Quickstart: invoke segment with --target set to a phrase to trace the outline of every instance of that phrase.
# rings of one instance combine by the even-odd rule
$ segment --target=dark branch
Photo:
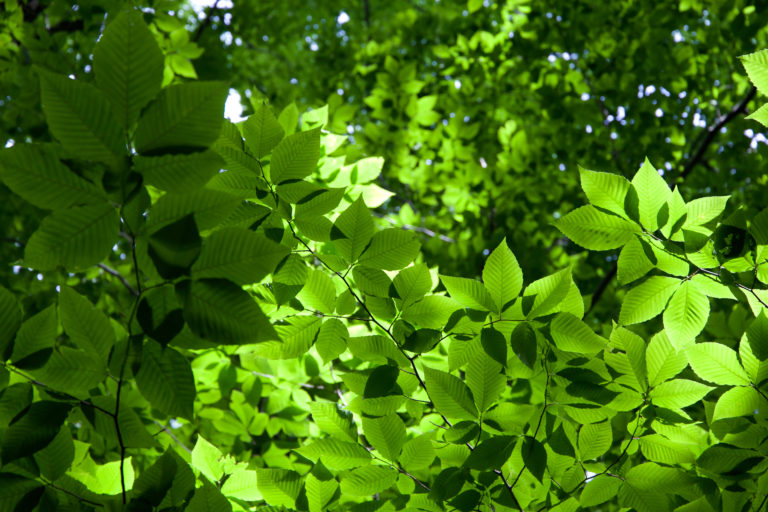
[[[755,96],[757,91],[755,87],[751,87],[746,96],[726,114],[719,117],[715,124],[709,126],[706,131],[706,135],[691,159],[687,162],[679,176],[677,181],[684,180],[697,164],[701,162],[707,150],[723,127],[735,118],[740,114],[746,111],[746,106]]]
[[[208,27],[211,23],[213,15],[219,10],[218,5],[219,0],[216,0],[212,6],[206,11],[206,16],[202,22],[201,22],[192,39],[193,42],[198,42],[203,33]]]

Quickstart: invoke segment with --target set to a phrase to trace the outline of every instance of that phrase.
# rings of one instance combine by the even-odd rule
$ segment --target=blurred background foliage
[[[615,254],[586,254],[562,237],[550,223],[584,201],[578,183],[578,166],[632,176],[646,155],[669,183],[679,185],[684,197],[733,194],[732,204],[758,207],[766,202],[766,141],[757,124],[743,118],[756,107],[753,91],[737,57],[766,47],[767,3],[742,0],[617,1],[493,0],[280,0],[221,0],[204,4],[165,0],[139,3],[166,55],[165,83],[191,78],[227,80],[232,88],[228,111],[245,116],[265,100],[280,110],[294,102],[300,111],[329,104],[332,131],[349,135],[339,154],[351,162],[366,156],[383,156],[386,162],[379,185],[395,194],[378,209],[382,222],[420,231],[427,263],[453,275],[477,276],[487,253],[506,236],[530,281],[573,262],[576,281],[588,301],[595,294],[602,298],[592,312],[594,320],[611,316],[619,308],[612,276]],[[42,115],[34,65],[81,78],[89,76],[92,50],[106,17],[125,5],[117,0],[59,1],[5,0],[0,29],[0,137],[3,143],[51,140]],[[32,233],[38,212],[4,189],[0,190],[1,281],[29,291],[27,302],[48,290],[41,276],[10,265],[21,258],[22,233]],[[92,295],[107,300],[98,288]]]

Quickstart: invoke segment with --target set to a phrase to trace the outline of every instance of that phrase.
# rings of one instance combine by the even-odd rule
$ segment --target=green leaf
[[[355,162],[353,172],[357,174],[350,180],[354,183],[361,184],[371,182],[380,176],[382,168],[384,164],[384,158],[380,157],[368,157]]]
[[[152,207],[147,227],[150,231],[154,231],[190,214],[194,214],[196,225],[200,231],[205,231],[214,227],[229,217],[241,204],[241,198],[228,192],[203,187],[189,193],[169,192],[162,196]]]
[[[183,314],[172,285],[169,284],[144,291],[136,311],[136,317],[143,331],[149,336],[165,346],[182,331],[184,324]]]
[[[68,428],[61,428],[51,442],[44,449],[37,451],[34,455],[34,460],[40,470],[41,475],[52,481],[58,480],[61,477],[68,471],[74,459],[74,446],[72,436]]]
[[[163,76],[164,61],[163,54],[143,19],[141,13],[135,10],[122,11],[108,24],[94,49],[93,56],[96,83],[110,101],[118,118],[120,125],[127,128],[136,121],[142,108],[160,92]]]
[[[310,269],[304,286],[297,296],[297,297],[307,309],[319,311],[326,314],[332,314],[335,309],[336,299],[337,299],[336,290],[333,280],[327,273],[320,269]]]
[[[52,305],[35,314],[33,317],[27,318],[18,330],[14,344],[11,359],[14,365],[20,368],[38,368],[46,362],[52,353],[58,333],[58,320],[55,306]]]
[[[189,275],[190,268],[197,259],[201,251],[201,238],[193,214],[188,214],[182,218],[151,233],[148,240],[148,253],[161,277],[168,280],[174,279],[182,276]]]
[[[621,175],[601,172],[596,172],[579,167],[579,171],[582,189],[592,205],[607,210],[620,216],[627,218],[625,210],[625,200],[631,186],[630,182]]]
[[[580,319],[569,313],[559,313],[553,319],[550,326],[550,333],[555,344],[560,350],[588,355],[594,355],[604,349],[607,343],[607,340],[596,334]]]
[[[464,463],[464,467],[483,471],[493,469],[499,469],[509,458],[513,451],[517,441],[517,436],[494,436],[483,441],[474,448]]]
[[[270,340],[280,340],[271,324],[250,295],[232,282],[222,279],[201,279],[181,282],[177,288],[183,298],[184,317],[193,332],[203,338],[223,344],[240,344],[255,343]]]
[[[410,323],[426,328],[435,329],[444,329],[451,315],[461,307],[457,302],[448,297],[436,295],[428,295],[423,299],[407,307],[402,314],[402,318]]]
[[[4,433],[0,447],[0,454],[3,464],[7,464],[20,458],[29,456],[46,447],[56,436],[71,408],[69,404],[53,401],[43,400],[35,402],[21,415],[13,420]]]
[[[194,379],[190,365],[187,359],[171,347],[163,347],[150,339],[143,347],[141,365],[136,376],[136,382],[142,395],[148,400],[153,407],[170,416],[179,416],[193,420],[193,406],[196,392]]]
[[[433,434],[428,432],[413,438],[404,444],[399,460],[406,469],[410,471],[423,469],[429,467],[434,460],[436,455],[431,439]]]
[[[61,162],[55,152],[46,146],[27,144],[20,144],[0,151],[0,178],[12,191],[39,208],[48,209],[62,209],[75,205],[104,202],[104,195],[94,184],[79,177]]]
[[[648,376],[648,380],[651,386],[657,385],[673,377],[682,371],[689,363],[684,351],[676,351],[663,330],[651,339],[646,350],[646,357]]]
[[[296,204],[294,218],[298,220],[302,220],[306,221],[313,220],[317,220],[317,217],[326,213],[336,208],[343,197],[345,192],[345,188],[334,188],[330,189],[322,189],[315,193],[312,193],[300,199]]]
[[[706,342],[693,345],[686,349],[686,353],[690,366],[701,379],[720,385],[749,385],[749,377],[738,361],[736,351],[720,343]]]
[[[134,483],[133,492],[134,500],[139,500],[149,504],[153,507],[158,507],[172,486],[177,473],[184,467],[188,470],[186,463],[171,449],[169,449],[149,467],[143,471],[141,473]]]
[[[489,256],[482,271],[483,282],[496,308],[489,308],[494,311],[502,311],[508,304],[519,296],[523,285],[523,273],[514,255],[507,245],[506,237]]]
[[[507,386],[507,380],[502,371],[501,365],[490,358],[483,352],[479,352],[472,357],[466,370],[466,374],[465,379],[474,400],[475,405],[480,412],[485,412],[496,401]]]
[[[392,282],[399,298],[402,300],[403,306],[407,306],[424,297],[433,287],[432,278],[428,268],[425,264],[418,264],[401,270],[395,277]]]
[[[22,317],[22,313],[18,303],[14,295],[0,284],[0,358],[4,357],[3,355],[8,347],[21,324]]]
[[[725,209],[727,201],[730,199],[730,196],[710,196],[692,200],[686,205],[687,213],[683,228],[689,228],[692,226],[700,226],[708,223],[720,217]]]
[[[625,285],[634,281],[642,277],[654,268],[654,264],[650,261],[642,242],[636,237],[626,243],[620,252],[617,264],[617,279],[620,284]]]
[[[102,360],[97,359],[94,355],[65,346],[61,346],[53,352],[50,358],[42,368],[29,372],[36,378],[52,389],[62,391],[77,397],[88,397],[88,391],[103,381],[106,377],[106,366]]]
[[[232,472],[228,473],[228,477],[221,487],[221,493],[230,498],[234,498],[245,501],[261,501],[263,498],[257,487],[257,474],[255,470],[251,470],[241,467],[236,467]]]
[[[543,483],[543,476],[547,466],[547,453],[543,444],[534,438],[529,436],[525,436],[522,449],[522,457],[527,469],[533,474],[536,479]]]
[[[672,295],[679,286],[681,280],[664,276],[652,276],[631,289],[626,295],[622,304],[619,316],[619,322],[623,325],[629,325],[644,322],[653,318],[663,311]]]
[[[320,402],[314,401],[309,403],[312,418],[319,429],[326,433],[346,440],[357,441],[357,430],[353,422],[351,413],[339,408],[338,404],[331,402]]]
[[[210,150],[183,154],[168,154],[157,156],[134,156],[134,170],[142,175],[146,184],[174,193],[189,193],[202,187],[214,177],[224,165],[222,157]]]
[[[753,320],[747,329],[745,335],[753,354],[758,360],[763,361],[768,360],[768,313],[763,309],[754,321]]]
[[[267,105],[262,103],[256,108],[255,112],[239,125],[247,146],[250,151],[256,158],[260,159],[272,151],[282,139],[284,135],[284,131],[272,112],[271,108]]]
[[[571,288],[572,280],[570,267],[562,270],[533,282],[526,288],[523,294],[523,313],[527,310],[526,319],[532,319],[550,314],[559,311],[559,307],[568,294]]]
[[[334,224],[334,232],[331,233],[334,240],[334,244],[342,257],[349,262],[354,263],[366,248],[374,234],[374,224],[370,212],[363,201],[361,196],[356,201],[349,206],[346,210],[339,215]]]
[[[602,422],[594,423],[583,425],[579,431],[578,438],[578,448],[582,461],[596,459],[607,452],[611,447],[613,440],[613,435],[610,421],[604,421]]]
[[[499,312],[489,292],[481,282],[473,279],[445,276],[440,275],[440,279],[451,297],[464,307],[485,311],[490,311]]]
[[[370,244],[360,256],[359,263],[369,267],[387,270],[399,270],[409,265],[419,253],[420,245],[414,233],[396,228],[388,228],[375,233],[371,239]]]
[[[319,330],[315,344],[318,353],[326,364],[330,362],[346,351],[347,347],[347,341],[349,337],[349,333],[345,324],[336,318],[331,318],[324,321]]]
[[[619,478],[607,475],[598,475],[587,482],[582,492],[579,500],[582,507],[594,507],[615,498],[618,490],[622,482]]]
[[[749,376],[752,383],[759,385],[766,379],[768,379],[768,361],[761,361],[756,358],[747,339],[746,332],[742,337],[739,344],[739,354],[743,367]]]
[[[102,360],[106,360],[116,340],[113,328],[108,318],[103,312],[92,305],[89,300],[67,286],[62,286],[59,296],[59,305],[63,327],[72,342],[80,348],[95,355]]]
[[[43,488],[43,484],[35,480],[24,477],[14,473],[6,472],[0,472],[0,511],[5,512],[14,512],[26,509],[28,496],[39,497]]]
[[[135,147],[140,154],[149,154],[163,150],[175,150],[206,149],[218,138],[223,118],[224,103],[229,91],[226,83],[198,81],[179,84],[163,89],[156,99],[144,110],[139,120],[135,135]]]
[[[634,223],[621,217],[603,212],[590,205],[586,205],[576,209],[556,221],[555,226],[572,241],[586,249],[595,250],[607,250],[619,248],[631,240],[635,233],[639,231],[639,227]]]
[[[377,297],[390,297],[390,289],[392,282],[385,272],[379,269],[375,269],[364,266],[356,266],[352,272],[356,286],[365,294]]]
[[[232,512],[232,506],[228,500],[216,486],[208,482],[203,482],[203,486],[196,489],[193,496],[185,510],[187,512]]]
[[[399,375],[399,368],[395,366],[386,365],[375,367],[368,377],[363,392],[364,398],[373,398],[385,396],[392,394],[403,394],[396,386],[397,379]]]
[[[64,76],[38,69],[42,100],[42,107],[52,133],[66,148],[82,159],[99,161],[112,165],[116,164],[118,159],[127,153],[120,122],[106,97],[92,85],[79,81],[71,80]]]
[[[662,208],[666,206],[667,201],[672,193],[669,187],[647,158],[646,158],[642,166],[635,175],[632,180],[632,189],[636,192],[638,201],[637,210],[639,220],[642,226],[651,232],[656,231],[664,221],[660,222],[660,215]]]
[[[306,476],[305,485],[309,512],[322,512],[327,509],[327,505],[332,501],[338,490],[339,484],[330,472],[320,464],[316,464],[311,473]]]
[[[105,203],[100,205],[76,207],[57,211],[44,218],[37,230],[31,236],[25,248],[24,258],[25,265],[40,270],[52,270],[62,265],[68,270],[76,270],[97,264],[107,256],[118,239],[119,223],[117,212],[111,205]]]
[[[371,496],[382,491],[394,485],[398,474],[396,470],[386,466],[367,466],[352,470],[351,472],[342,475],[340,484],[341,492],[347,495],[364,497]]]
[[[699,289],[696,284],[686,280],[677,289],[670,300],[663,314],[663,321],[666,333],[672,343],[678,350],[693,343],[695,339],[704,328],[708,319],[710,310],[709,300]]]
[[[386,459],[395,463],[406,440],[406,426],[397,414],[389,414],[381,417],[363,417],[362,422],[363,432],[368,442]]]
[[[424,379],[429,397],[437,410],[448,418],[463,419],[475,419],[478,413],[470,390],[460,379],[448,373],[424,366]]]
[[[295,508],[295,503],[301,489],[302,479],[300,475],[294,471],[283,469],[275,469],[257,468],[257,486],[259,490],[268,504],[276,507],[281,506],[291,508]]]
[[[626,475],[626,482],[630,484],[634,488],[639,490],[672,493],[680,493],[683,488],[695,482],[694,478],[688,475],[681,470],[677,468],[662,466],[653,462],[645,462],[631,468]]]
[[[195,262],[191,269],[192,276],[197,279],[204,278],[225,278],[241,285],[256,283],[275,270],[277,264],[290,253],[290,249],[269,239],[262,234],[245,228],[229,227],[215,231],[208,237],[204,239],[200,256]]]
[[[742,474],[764,459],[763,455],[755,451],[746,449],[741,449],[724,443],[710,446],[700,454],[696,461],[698,467],[703,471],[719,474]]]
[[[768,50],[762,50],[756,52],[741,56],[740,59],[751,81],[762,94],[768,94]]]
[[[271,159],[270,176],[272,183],[279,184],[291,180],[300,180],[310,175],[315,171],[320,153],[320,128],[299,132],[288,136],[279,143],[273,150]]]
[[[716,404],[712,416],[712,423],[720,419],[742,417],[753,417],[759,413],[762,403],[762,398],[756,389],[752,387],[733,387],[721,395]]]
[[[675,410],[680,409],[701,401],[713,388],[701,383],[685,379],[675,379],[660,384],[652,389],[650,393],[651,402],[658,406]]]
[[[659,229],[666,238],[677,241],[684,241],[680,230],[687,216],[687,206],[679,191],[679,187],[676,186],[667,201],[668,218],[666,223]]]
[[[190,455],[190,462],[193,468],[202,473],[210,482],[218,482],[224,474],[222,460],[224,456],[220,450],[201,435],[198,435],[195,445]]]

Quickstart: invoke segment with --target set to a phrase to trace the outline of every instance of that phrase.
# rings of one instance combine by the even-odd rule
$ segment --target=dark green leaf
[[[170,347],[162,347],[154,341],[148,341],[143,347],[141,367],[136,375],[136,382],[142,394],[157,409],[170,416],[180,416],[191,420],[193,416],[193,405],[196,391],[194,379],[190,365],[186,358],[174,349]]]

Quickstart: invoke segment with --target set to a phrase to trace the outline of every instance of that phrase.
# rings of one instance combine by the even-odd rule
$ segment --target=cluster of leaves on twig
[[[24,244],[23,264],[58,282],[57,292],[42,308],[21,308],[15,292],[0,287],[0,510],[349,510],[558,510],[630,508],[641,511],[761,509],[768,495],[768,312],[768,210],[751,211],[728,204],[728,197],[684,198],[646,161],[631,181],[618,175],[581,170],[581,185],[590,203],[565,215],[555,224],[571,240],[591,251],[620,249],[616,275],[626,291],[617,319],[595,329],[584,321],[585,303],[569,267],[528,282],[506,239],[487,256],[480,279],[443,275],[423,262],[415,231],[381,226],[371,211],[390,196],[375,183],[383,161],[373,157],[348,164],[339,149],[347,138],[327,132],[327,108],[301,114],[291,105],[276,116],[266,104],[237,126],[221,118],[227,87],[224,83],[195,81],[163,86],[163,54],[139,12],[127,11],[110,21],[94,53],[95,86],[39,69],[43,109],[56,144],[18,144],[0,152],[0,178],[11,191],[47,213]],[[118,292],[94,303],[82,293],[84,275],[113,282]],[[745,57],[748,73],[759,90],[768,91],[766,53]]]

